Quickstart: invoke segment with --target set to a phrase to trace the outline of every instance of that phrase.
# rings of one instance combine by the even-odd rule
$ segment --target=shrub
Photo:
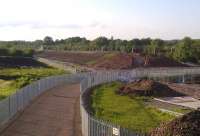
[[[8,49],[2,48],[0,50],[0,56],[8,56],[9,52]]]

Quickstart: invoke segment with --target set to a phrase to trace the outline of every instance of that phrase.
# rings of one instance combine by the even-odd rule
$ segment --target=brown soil
[[[82,65],[86,64],[86,63],[97,59],[103,56],[106,53],[97,52],[99,53],[95,52],[63,52],[51,51],[47,51],[40,54],[37,54],[37,56],[49,59],[61,61],[66,62]]]
[[[91,67],[93,67],[96,69],[130,69],[138,67],[182,67],[187,66],[180,63],[165,57],[146,57],[139,54],[133,54],[121,53],[117,53],[111,56],[112,57],[102,58],[98,59],[95,64],[91,65]]]
[[[197,110],[189,113],[185,115],[180,118],[178,118],[174,120],[167,124],[163,124],[158,128],[157,128],[150,133],[150,136],[200,136],[200,111]]]
[[[169,84],[165,84],[167,85],[172,89],[177,91],[178,92],[183,93],[183,94],[191,96],[197,99],[200,99],[200,84],[183,84],[171,83],[167,83]]]
[[[168,58],[164,57],[146,57],[139,54],[117,53],[113,53],[93,52],[60,52],[52,51],[48,51],[37,55],[37,56],[55,60],[72,63],[86,66],[92,68],[100,70],[105,69],[130,69],[138,67],[180,67],[187,66],[182,64]]]
[[[148,67],[170,67],[168,66],[173,67],[177,67],[188,66],[184,64],[182,64],[180,63],[168,58],[164,57],[150,57],[146,59],[147,63],[145,66]]]
[[[102,57],[95,61],[97,62],[91,65],[88,66],[91,67],[92,67],[96,69],[131,69],[132,67],[132,61],[133,55],[129,54],[121,53],[115,53],[117,54],[112,54],[108,56],[110,57],[105,57],[107,56]]]
[[[134,82],[128,83],[122,87],[117,91],[117,93],[125,95],[134,95],[145,96],[162,97],[168,97],[183,96],[183,94],[174,90],[170,88],[166,85],[159,82],[156,82],[152,80],[139,80]]]

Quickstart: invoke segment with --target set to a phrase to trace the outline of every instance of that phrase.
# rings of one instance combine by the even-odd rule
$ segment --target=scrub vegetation
[[[47,66],[46,64],[36,61],[32,55],[33,55],[33,51],[30,49],[25,49],[21,50],[15,49],[10,49],[0,48],[0,100],[4,99],[10,95],[14,93],[21,88],[33,82],[45,77],[56,75],[60,75],[68,72],[66,72],[66,71]]]
[[[29,84],[34,81],[38,80],[45,77],[56,75],[64,74],[65,72],[66,71],[55,69],[56,68],[42,67],[40,68],[4,68],[0,69],[0,100],[3,99],[17,91],[19,89]]]

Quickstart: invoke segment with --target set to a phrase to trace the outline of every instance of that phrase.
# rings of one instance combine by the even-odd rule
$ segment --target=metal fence
[[[170,68],[159,68],[155,69],[151,68],[153,69],[137,69],[129,71],[124,70],[124,71],[101,71],[94,73],[89,73],[85,79],[81,81],[81,107],[82,127],[82,132],[83,136],[139,136],[143,134],[138,134],[129,130],[130,129],[120,127],[119,125],[100,120],[96,118],[89,114],[87,110],[87,105],[84,100],[84,95],[88,90],[88,89],[92,87],[100,84],[117,80],[136,79],[136,80],[144,77],[151,78],[163,78],[163,80],[168,80],[170,76],[176,76],[178,82],[184,82],[185,78],[187,78],[190,74],[192,78],[192,75],[200,74],[200,69],[198,68],[184,68],[180,69],[174,68],[168,69]]]
[[[74,74],[70,75],[55,76],[42,79],[31,84],[19,90],[14,94],[0,101],[0,126],[2,126],[15,116],[14,115],[25,108],[34,98],[38,96],[45,91],[50,89],[56,86],[64,84],[68,84],[76,82],[80,82],[80,90],[81,94],[80,101],[81,114],[82,124],[82,132],[83,136],[136,136],[138,135],[126,129],[114,124],[97,119],[89,114],[85,107],[85,103],[82,98],[83,94],[90,88],[96,85],[117,80],[127,79],[128,78],[132,78],[136,79],[144,77],[153,77],[176,76],[180,76],[182,80],[186,75],[200,74],[200,68],[184,68],[180,69],[174,68],[169,69],[165,68],[161,69],[137,69],[129,71],[102,71],[87,73]]]
[[[13,94],[5,99],[1,100],[0,103],[0,127],[2,126],[18,112],[24,109],[34,98],[38,96],[45,91],[50,89],[54,87],[65,83],[69,83],[78,82],[80,79],[79,74],[75,74],[77,75],[66,75],[49,77],[42,79],[31,84],[17,91]]]

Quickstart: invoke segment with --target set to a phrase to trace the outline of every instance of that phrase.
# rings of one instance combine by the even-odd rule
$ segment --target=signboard
[[[113,128],[113,135],[118,136],[120,135],[119,129],[117,128]]]

